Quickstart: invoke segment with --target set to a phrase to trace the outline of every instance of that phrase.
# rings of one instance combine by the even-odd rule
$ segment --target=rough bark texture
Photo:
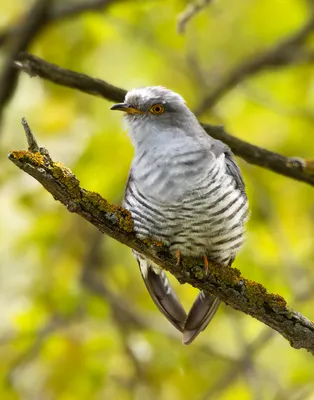
[[[176,266],[176,261],[169,253],[166,246],[152,240],[141,241],[136,238],[133,231],[133,223],[130,213],[126,210],[119,206],[110,204],[98,194],[81,188],[79,181],[71,171],[62,164],[51,159],[47,150],[43,148],[39,148],[25,120],[22,120],[29,145],[29,151],[12,151],[9,155],[9,159],[18,167],[33,177],[44,186],[46,190],[52,194],[54,198],[66,206],[68,210],[81,216],[98,228],[101,232],[105,233],[122,243],[148,256],[159,265],[170,272],[182,283],[188,283],[197,288],[210,292],[232,307],[250,315],[278,332],[289,341],[294,348],[303,348],[314,354],[314,324],[299,313],[289,308],[283,298],[276,294],[270,294],[261,284],[245,279],[238,270],[230,267],[221,267],[213,264],[209,266],[209,274],[205,275],[202,263],[195,260],[183,260],[180,266]]]

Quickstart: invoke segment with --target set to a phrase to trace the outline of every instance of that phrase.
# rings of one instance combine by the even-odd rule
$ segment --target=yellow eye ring
[[[156,104],[154,105],[150,108],[150,112],[156,115],[158,115],[163,114],[165,110],[163,105],[161,104]]]

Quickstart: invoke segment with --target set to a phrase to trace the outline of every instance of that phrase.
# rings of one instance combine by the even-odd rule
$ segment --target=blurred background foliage
[[[159,399],[190,399],[293,400],[314,399],[314,378],[313,357],[304,351],[293,350],[283,338],[252,318],[225,306],[221,307],[211,326],[190,346],[184,347],[175,331],[156,309],[146,291],[130,249],[98,233],[95,228],[54,201],[42,187],[7,160],[7,151],[26,147],[20,120],[25,116],[41,144],[48,148],[53,158],[61,161],[73,170],[85,188],[96,191],[112,202],[121,202],[133,150],[121,123],[121,116],[109,111],[111,103],[22,74],[13,100],[6,109],[0,133],[0,321],[0,399],[96,399]],[[112,2],[106,10],[84,14],[49,24],[38,36],[29,50],[50,62],[100,78],[126,89],[146,85],[164,85],[183,95],[192,109],[196,109],[214,85],[238,64],[296,31],[308,19],[310,2],[298,0],[217,0],[189,21],[183,34],[177,33],[177,18],[187,5],[184,0],[158,1],[129,1]],[[248,226],[247,242],[234,264],[246,277],[260,282],[271,291],[283,295],[292,307],[313,319],[314,290],[314,192],[312,187],[248,164],[239,160],[247,186],[252,213]],[[300,65],[271,69],[245,80],[227,93],[211,108],[202,113],[201,121],[224,124],[228,131],[245,140],[287,156],[314,157],[314,69],[310,62]],[[32,4],[24,0],[2,1],[0,5],[0,26],[2,30],[17,22]],[[194,288],[175,284],[185,305],[190,305],[195,295]],[[0,51],[0,64],[5,61],[6,49]]]

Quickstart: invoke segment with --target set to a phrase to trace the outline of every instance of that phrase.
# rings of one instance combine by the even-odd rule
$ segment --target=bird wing
[[[183,344],[187,345],[193,342],[200,332],[204,330],[213,318],[221,302],[220,299],[205,292],[201,291],[194,302],[190,310],[183,330]],[[207,138],[206,141],[209,145],[210,153],[214,155],[216,159],[224,153],[225,159],[225,163],[226,173],[234,179],[237,188],[245,195],[245,185],[242,178],[241,172],[233,156],[231,149],[221,141],[212,138],[206,134]],[[229,263],[231,264],[233,260]]]
[[[189,312],[183,331],[183,335],[182,340],[183,344],[187,345],[191,343],[197,337],[199,333],[205,329],[214,316],[221,302],[218,298],[211,295],[202,291],[198,295]]]
[[[210,136],[206,134],[210,142],[210,150],[215,156],[217,158],[223,154],[225,155],[225,159],[226,173],[232,176],[236,183],[237,188],[242,192],[245,193],[245,186],[240,169],[237,163],[234,158],[234,156],[230,148],[224,143],[219,140],[214,139],[210,137]]]
[[[134,255],[139,265],[140,271],[147,289],[152,299],[157,307],[166,318],[182,333],[184,326],[187,316],[185,311],[171,285],[164,271],[155,267],[153,267],[149,260],[134,251]]]

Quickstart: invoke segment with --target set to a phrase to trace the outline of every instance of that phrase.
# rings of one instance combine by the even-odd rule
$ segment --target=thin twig
[[[72,211],[80,215],[95,226],[102,232],[107,234],[122,243],[145,255],[158,265],[172,273],[181,283],[188,283],[197,288],[213,294],[232,307],[250,315],[278,332],[289,341],[293,348],[305,348],[314,355],[314,324],[299,313],[289,308],[283,298],[279,295],[268,293],[262,285],[248,280],[241,276],[240,271],[230,267],[223,267],[211,264],[208,275],[204,273],[204,269],[201,261],[183,259],[179,267],[166,247],[151,240],[149,245],[136,238],[133,228],[133,221],[129,212],[121,207],[111,205],[97,193],[90,192],[80,187],[78,180],[72,172],[60,163],[55,162],[48,156],[48,151],[41,148],[40,152],[22,151],[14,151],[9,154],[9,158],[14,164],[37,180],[58,200]]]
[[[25,118],[22,118],[22,124],[24,129],[28,144],[28,147],[31,152],[35,152],[39,151],[39,147],[37,142]]]
[[[15,90],[17,83],[19,74],[19,70],[14,67],[13,62],[21,51],[25,51],[37,34],[46,23],[46,17],[52,0],[37,0],[26,16],[23,23],[18,25],[15,31],[16,32],[9,37],[12,41],[9,53],[2,69],[0,77],[0,123],[1,125],[2,116],[5,106],[11,98]]]
[[[256,355],[274,336],[274,332],[269,330],[264,330],[258,335],[259,336],[246,346],[245,351],[242,356],[238,360],[234,361],[227,371],[225,371],[221,378],[216,380],[215,384],[209,389],[205,393],[202,397],[202,400],[209,400],[218,397],[222,391],[223,391],[233,383],[242,372],[246,369],[248,357],[252,357]]]
[[[195,16],[199,13],[213,1],[211,0],[197,0],[193,2],[188,4],[184,10],[178,15],[177,28],[178,33],[182,34],[185,31],[187,23]]]
[[[276,153],[251,144],[235,137],[227,133],[222,126],[216,126],[205,124],[204,129],[213,137],[229,145],[233,152],[248,162],[273,171],[299,181],[302,181],[314,186],[314,162],[304,160],[300,158],[288,158]],[[92,95],[99,96],[110,101],[120,102],[124,100],[126,90],[114,86],[100,79],[94,79],[86,75],[62,68],[35,56],[27,53],[21,53],[18,57],[15,63],[16,67],[24,71],[32,77],[37,76],[60,85],[76,89]]]
[[[6,375],[6,381],[10,384],[14,382],[15,375],[20,369],[24,367],[37,356],[47,338],[48,337],[57,330],[68,327],[71,324],[78,321],[82,316],[82,308],[78,307],[72,315],[66,317],[59,315],[53,315],[50,319],[43,327],[33,334],[34,340],[30,347],[26,351],[21,353],[10,366],[8,371]]]
[[[314,16],[312,15],[305,25],[292,35],[274,46],[259,54],[256,54],[239,65],[227,73],[225,78],[219,81],[216,86],[212,89],[211,93],[204,98],[197,107],[195,111],[196,115],[200,115],[212,107],[228,92],[240,83],[249,77],[255,74],[270,68],[276,68],[304,62],[313,62],[314,56],[313,52],[302,49],[301,47],[314,29]]]
[[[77,16],[83,13],[88,11],[95,12],[103,11],[107,7],[113,3],[115,3],[119,0],[89,0],[76,3],[58,3],[52,6],[50,10],[48,10],[47,16],[45,24]],[[13,35],[18,31],[21,21],[9,27],[0,33],[0,47],[6,43],[10,38]]]

